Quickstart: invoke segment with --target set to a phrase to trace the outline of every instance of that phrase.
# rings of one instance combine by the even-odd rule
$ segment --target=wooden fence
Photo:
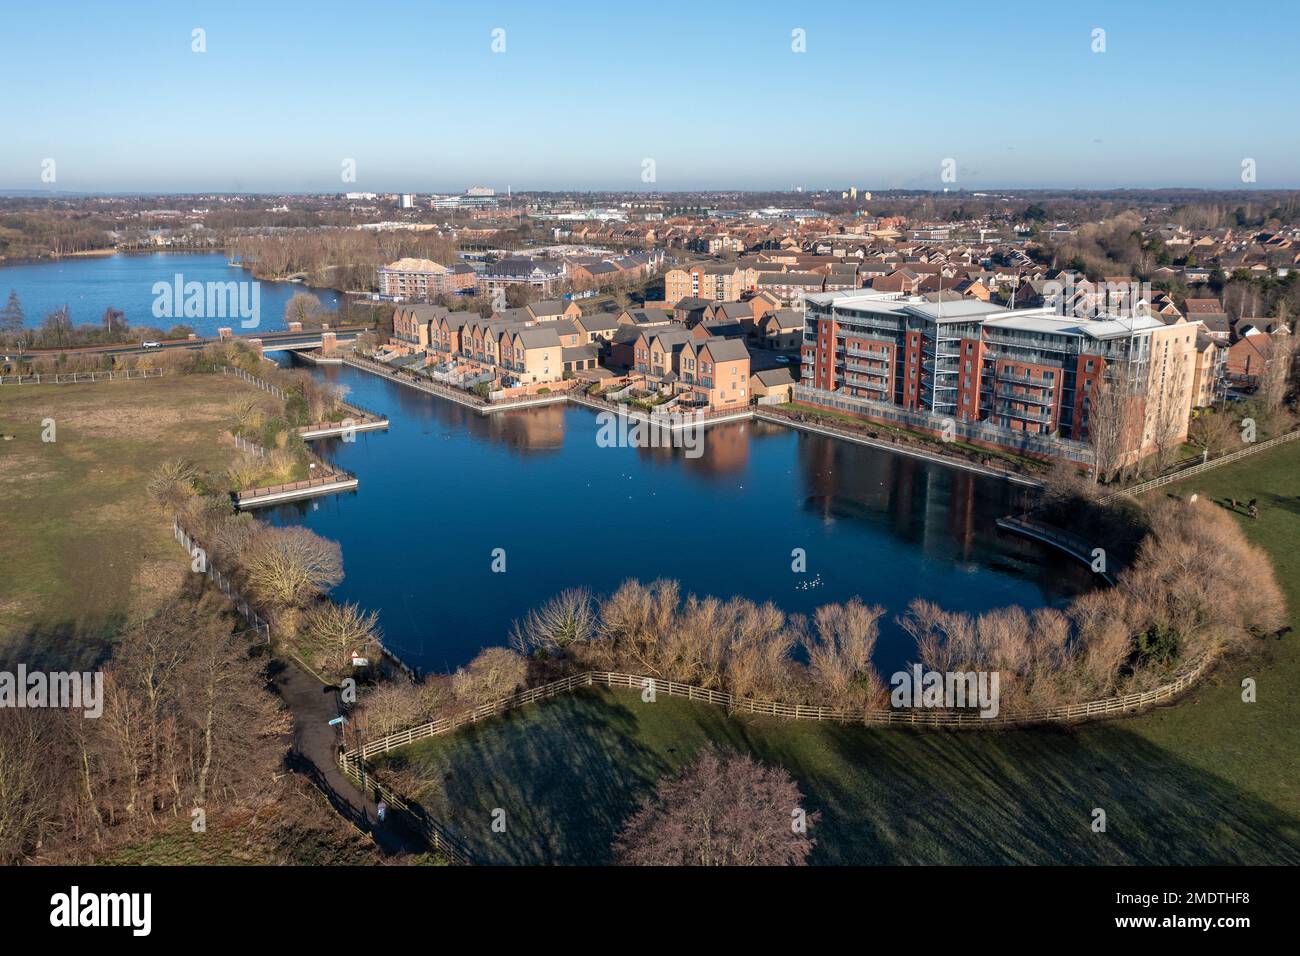
[[[423,837],[430,847],[456,865],[472,865],[473,859],[466,847],[442,824],[430,816],[417,804],[411,803],[377,779],[373,772],[360,759],[348,754],[339,754],[339,767],[355,783],[364,795],[377,802],[383,800],[391,810],[398,813]]]
[[[1180,481],[1209,470],[1267,450],[1284,443],[1300,439],[1300,430],[1295,430],[1283,435],[1251,445],[1238,451],[1141,483],[1105,496],[1099,499],[1100,504],[1106,504],[1121,498],[1136,496],[1146,491]]]
[[[727,692],[647,676],[616,672],[594,671],[574,675],[447,717],[439,718],[369,742],[348,752],[348,757],[364,759],[430,737],[442,735],[466,725],[487,719],[533,702],[573,691],[577,688],[595,685],[643,690],[653,685],[655,692],[725,707],[731,712],[791,719],[829,721],[877,726],[1000,728],[1037,723],[1075,721],[1136,711],[1170,699],[1187,689],[1202,675],[1212,660],[1208,655],[1191,662],[1174,680],[1149,691],[984,718],[973,712],[919,709],[878,711],[856,710],[739,697]]]
[[[303,479],[296,481],[261,487],[238,492],[237,499],[240,505],[256,502],[265,498],[290,493],[328,487],[335,485],[354,487],[358,479],[344,471],[331,471],[320,477]],[[348,490],[341,487],[340,490]]]
[[[325,420],[298,426],[296,430],[301,434],[325,430],[332,430],[347,427],[343,423],[349,420],[352,427],[359,427],[378,422],[387,422],[389,417],[368,410],[349,402],[340,402],[343,417],[339,421]]]
[[[1051,721],[1081,720],[1134,712],[1171,699],[1192,686],[1212,663],[1209,653],[1190,664],[1174,680],[1149,691],[986,719],[970,712],[920,711],[861,711],[743,698],[721,691],[634,674],[598,671],[576,674],[449,717],[441,718],[372,741],[339,755],[340,768],[370,799],[385,801],[420,833],[430,846],[458,865],[473,865],[472,854],[445,825],[380,781],[367,761],[370,757],[492,717],[531,703],[592,686],[617,687],[643,691],[653,686],[654,692],[725,707],[732,712],[791,719],[829,720],[875,726],[986,728],[1014,726]]]
[[[337,468],[314,454],[307,452],[320,471],[319,476],[291,482],[240,490],[235,493],[236,500],[239,504],[254,503],[261,499],[282,494],[325,487],[342,483],[357,483],[356,476],[344,470]],[[266,450],[261,446],[236,434],[233,440],[237,448],[264,460],[267,456]]]
[[[251,384],[283,401],[288,400],[288,394],[281,388],[277,386],[234,366],[224,365],[220,367],[223,375],[230,375],[241,379]]]
[[[207,549],[181,527],[177,520],[173,519],[174,537],[186,550],[193,557],[197,548],[204,551],[204,573],[230,600],[237,611],[257,634],[269,644],[270,640],[269,625],[238,592],[229,576],[219,570],[208,557]]]
[[[168,373],[166,369],[140,369],[36,374],[28,375],[0,375],[0,385],[20,384],[70,384],[155,378]]]

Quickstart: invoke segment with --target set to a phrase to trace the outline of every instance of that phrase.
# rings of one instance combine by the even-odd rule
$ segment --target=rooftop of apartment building
[[[1086,337],[1102,340],[1130,335],[1137,332],[1164,327],[1164,322],[1158,318],[1146,315],[1126,317],[1106,316],[1087,318],[1059,315],[1050,307],[1010,310],[1002,306],[973,299],[954,301],[932,302],[918,296],[904,297],[894,293],[865,292],[859,289],[807,295],[805,301],[812,306],[831,306],[836,309],[869,308],[873,311],[903,313],[937,323],[978,320],[993,328]]]

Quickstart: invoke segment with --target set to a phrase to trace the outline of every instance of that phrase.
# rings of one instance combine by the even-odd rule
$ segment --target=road
[[[219,338],[197,337],[182,339],[163,340],[155,347],[145,349],[142,344],[128,343],[61,348],[19,350],[3,356],[6,361],[65,355],[121,355],[144,354],[175,350],[196,350],[224,340]],[[235,340],[260,339],[266,352],[278,348],[310,347],[319,344],[322,329],[306,329],[300,332],[281,331],[234,335]],[[354,340],[360,332],[369,330],[370,326],[341,326],[328,331],[334,331],[340,341]]]
[[[289,661],[275,677],[274,684],[294,716],[293,747],[289,762],[290,768],[308,777],[325,795],[338,813],[372,838],[383,853],[394,856],[410,853],[429,852],[423,839],[411,833],[396,814],[389,813],[384,823],[379,825],[376,804],[364,796],[339,768],[337,762],[340,733],[327,722],[341,713],[336,688],[324,686],[295,663]]]

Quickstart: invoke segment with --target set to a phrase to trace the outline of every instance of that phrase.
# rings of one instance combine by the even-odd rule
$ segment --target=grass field
[[[707,742],[724,742],[786,767],[801,784],[809,810],[822,811],[813,863],[1119,863],[1176,864],[1300,863],[1300,660],[1295,633],[1262,642],[1251,656],[1223,661],[1201,685],[1175,704],[1139,717],[1066,729],[969,734],[900,731],[726,716],[720,709],[670,698],[645,705],[635,693],[593,690],[525,708],[511,715],[389,755],[428,782],[420,801],[487,862],[606,862],[609,844],[624,819],[660,776],[679,767]],[[1156,492],[1260,499],[1261,519],[1239,518],[1248,536],[1271,553],[1294,616],[1300,607],[1300,443],[1293,443]],[[1243,704],[1239,683],[1248,675],[1258,682],[1259,702]],[[1108,814],[1106,833],[1091,832],[1092,810],[1099,807]],[[491,833],[492,810],[506,810],[507,832]]]
[[[0,661],[22,661],[31,666],[85,667],[100,659],[108,641],[130,613],[143,612],[175,592],[189,566],[183,551],[175,544],[166,521],[150,506],[144,485],[160,461],[185,456],[203,469],[221,472],[236,455],[226,432],[229,401],[238,393],[264,394],[238,380],[209,374],[87,384],[0,387],[0,431],[17,437],[0,443]],[[42,442],[45,419],[53,419],[55,442]]]

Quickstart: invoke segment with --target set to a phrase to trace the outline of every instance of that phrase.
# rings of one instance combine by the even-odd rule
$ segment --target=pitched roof
[[[707,348],[714,361],[719,362],[738,360],[746,360],[750,357],[748,351],[742,340],[732,339],[710,338],[700,343],[699,348]]]

